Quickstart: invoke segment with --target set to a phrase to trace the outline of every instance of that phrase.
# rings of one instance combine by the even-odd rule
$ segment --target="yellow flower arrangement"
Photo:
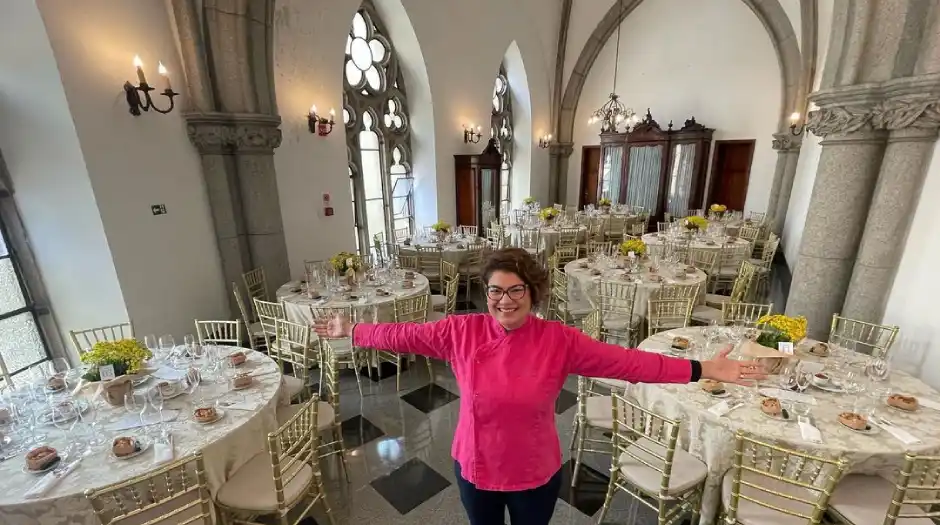
[[[523,204],[527,206],[530,206],[536,203],[536,199],[534,197],[530,196],[523,199]]]
[[[352,269],[355,271],[359,271],[362,267],[362,263],[361,259],[358,255],[348,252],[342,251],[330,258],[330,264],[338,273],[345,274],[348,269]]]
[[[555,219],[559,215],[559,211],[552,207],[542,209],[539,213],[539,217],[544,221],[549,222]]]
[[[135,373],[140,370],[144,362],[152,357],[151,351],[138,341],[134,339],[123,339],[115,341],[98,341],[91,350],[81,355],[81,361],[93,367],[83,376],[90,381],[100,381],[100,375],[98,368],[105,365],[113,365],[116,376]]]
[[[700,216],[690,216],[685,219],[684,225],[686,229],[693,230],[702,230],[706,229],[708,225],[708,221],[704,218]]]
[[[804,316],[792,317],[781,314],[774,314],[760,317],[757,322],[757,325],[766,331],[757,340],[758,343],[771,348],[776,348],[778,342],[784,341],[797,342],[801,340],[806,336],[807,326],[807,320]]]
[[[718,213],[723,213],[727,210],[727,206],[722,204],[721,204],[716,203],[711,205],[709,209],[711,212]]]
[[[631,252],[638,256],[641,256],[645,254],[647,250],[646,244],[641,239],[629,239],[622,243],[619,248],[621,255],[627,255]]]
[[[450,224],[442,220],[438,221],[431,226],[431,230],[437,232],[445,233],[449,233],[451,226]]]
[[[598,206],[604,207],[608,207],[612,204],[610,199],[608,198],[602,198],[598,200]]]

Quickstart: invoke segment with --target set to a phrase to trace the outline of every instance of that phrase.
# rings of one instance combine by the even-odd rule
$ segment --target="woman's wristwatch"
[[[694,383],[700,380],[702,375],[702,367],[701,363],[697,360],[690,360],[691,368],[691,376],[690,383]]]

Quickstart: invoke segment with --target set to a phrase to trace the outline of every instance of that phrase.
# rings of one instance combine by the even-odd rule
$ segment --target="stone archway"
[[[567,182],[567,161],[564,157],[571,152],[575,115],[585,81],[599,53],[620,24],[628,17],[643,0],[624,0],[614,4],[600,21],[582,49],[565,87],[560,107],[556,109],[555,131],[557,138],[557,147],[553,149],[552,172],[552,185],[559,194],[556,199],[563,198]],[[808,87],[801,74],[803,66],[796,33],[787,15],[778,0],[742,0],[755,14],[767,31],[777,55],[781,72],[782,95],[778,127],[779,132],[786,132],[789,126],[788,117],[798,101],[805,98]]]

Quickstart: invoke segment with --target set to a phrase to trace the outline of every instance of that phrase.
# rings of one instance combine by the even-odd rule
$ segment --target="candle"
[[[309,111],[309,115],[312,117],[316,117],[317,109],[315,104],[313,105],[311,105],[311,107]]]
[[[794,125],[798,123],[800,119],[800,114],[799,112],[795,112],[791,114],[790,118],[791,124],[795,124]]]
[[[142,62],[139,56],[136,54],[133,60],[133,64],[136,68],[138,79],[140,84],[145,84],[147,83],[142,67]]]
[[[335,113],[335,109],[333,108],[331,108],[329,112],[330,117],[330,121],[332,122],[334,121]]]
[[[158,62],[158,73],[164,78],[166,85],[166,89],[172,91],[171,85],[167,70],[162,63],[163,62]]]

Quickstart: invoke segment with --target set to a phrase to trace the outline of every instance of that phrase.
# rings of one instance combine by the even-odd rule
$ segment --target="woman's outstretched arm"
[[[402,353],[412,353],[447,360],[451,358],[452,339],[450,335],[455,323],[453,316],[440,321],[429,323],[380,323],[376,324],[358,323],[354,324],[344,317],[336,316],[327,321],[322,321],[314,324],[314,328],[321,337],[332,338],[351,337],[354,346],[363,347]]]
[[[726,349],[718,354],[715,359],[702,362],[666,356],[652,352],[623,347],[598,341],[571,327],[565,327],[568,341],[568,372],[588,377],[597,377],[618,379],[636,383],[684,383],[696,381],[700,379],[712,379],[733,383],[766,377],[762,366],[754,361],[739,361],[726,359],[732,348]]]

